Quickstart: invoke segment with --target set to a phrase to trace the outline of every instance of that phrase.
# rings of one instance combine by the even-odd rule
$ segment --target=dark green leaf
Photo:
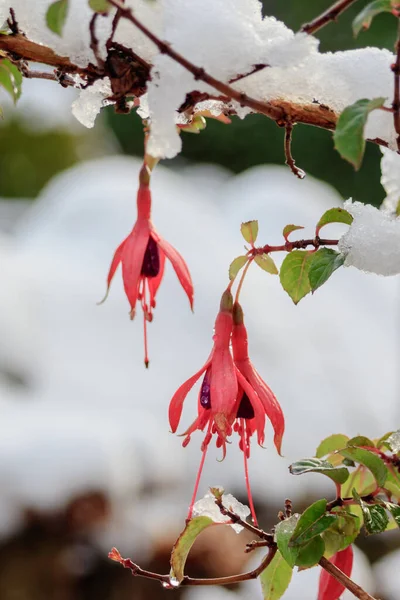
[[[247,242],[252,245],[254,244],[257,238],[258,234],[258,221],[256,220],[255,220],[247,222],[241,224],[241,231],[242,235],[246,242]]]
[[[292,569],[283,558],[278,550],[273,559],[266,569],[260,574],[260,579],[264,600],[279,600],[285,592],[291,580],[292,574]]]
[[[360,167],[365,149],[364,129],[368,116],[371,111],[383,106],[385,98],[380,97],[371,100],[365,99],[361,99],[344,109],[338,120],[334,134],[334,139],[335,147],[343,158],[350,162],[354,166],[356,170]]]
[[[346,446],[349,437],[343,434],[333,434],[322,441],[319,445],[316,451],[316,457],[320,458],[329,454]]]
[[[280,280],[283,288],[289,295],[296,305],[305,295],[307,295],[311,290],[308,274],[309,272],[309,260],[311,255],[309,252],[300,250],[294,250],[285,257],[280,270]]]
[[[385,530],[389,522],[389,519],[384,508],[379,505],[370,505],[363,501],[355,489],[353,489],[353,495],[354,499],[358,502],[361,508],[364,520],[364,525],[367,532],[369,534],[381,533]]]
[[[366,446],[365,447],[375,448],[375,443],[370,439],[364,436],[356,436],[350,439],[349,439],[346,445],[347,447],[351,446],[358,447]]]
[[[271,274],[278,274],[278,270],[273,260],[270,256],[269,254],[255,255],[254,260],[257,265],[265,271]]]
[[[324,531],[336,520],[336,516],[331,514],[326,514],[326,507],[327,503],[326,499],[321,499],[314,503],[304,511],[304,512],[300,517],[289,543],[290,547],[303,545],[307,543],[312,539]]]
[[[326,282],[330,277],[334,271],[344,264],[345,256],[331,249],[325,248],[321,248],[311,256],[310,260],[309,275],[309,280],[312,292],[313,292]]]
[[[46,13],[46,19],[47,27],[52,31],[61,37],[62,32],[66,19],[68,11],[68,0],[58,0],[50,5]]]
[[[385,503],[387,509],[389,510],[393,517],[397,525],[400,527],[400,506],[392,503],[386,502],[388,503]]]
[[[19,98],[21,94],[22,80],[22,74],[18,69],[10,60],[6,59],[0,59],[0,84],[11,96],[15,104]]]
[[[290,567],[294,567],[299,549],[295,547],[289,547],[288,545],[291,538],[297,525],[300,515],[294,514],[289,518],[278,523],[275,528],[275,538],[279,551]]]
[[[352,26],[354,35],[357,36],[363,28],[365,30],[369,28],[374,17],[379,14],[383,12],[391,12],[393,8],[391,0],[375,0],[362,9],[362,11],[354,18]]]
[[[316,235],[319,235],[321,228],[328,224],[335,223],[343,223],[349,225],[351,225],[353,221],[353,216],[349,212],[342,208],[338,207],[327,210],[318,221],[316,228]]]
[[[283,233],[283,237],[284,237],[287,242],[288,240],[288,238],[291,232],[298,230],[303,229],[305,228],[302,226],[298,226],[293,224],[289,224],[285,226],[282,233]]]
[[[106,0],[89,0],[89,5],[92,10],[96,12],[104,14],[108,13],[111,8],[111,7],[110,3]]]
[[[380,487],[384,486],[388,473],[388,471],[382,459],[374,453],[366,449],[354,447],[347,447],[347,448],[340,450],[340,454],[345,457],[367,467],[372,473]]]
[[[337,517],[337,519],[322,535],[325,545],[325,557],[327,554],[331,556],[337,552],[343,550],[352,543],[357,537],[359,533],[361,524],[358,516],[340,508],[334,509],[334,513]]]
[[[325,550],[325,545],[323,540],[321,536],[317,536],[300,549],[299,554],[296,561],[296,565],[302,568],[309,568],[317,564],[323,555]]]
[[[184,569],[187,557],[194,542],[201,532],[207,527],[214,523],[212,519],[204,516],[200,516],[190,520],[176,542],[172,550],[171,557],[171,576],[181,582],[184,576]]]
[[[239,256],[232,261],[229,268],[229,279],[232,280],[236,277],[238,273],[244,266],[248,260],[248,256],[242,255],[244,256]]]
[[[347,468],[343,467],[336,468],[328,461],[316,458],[312,458],[310,459],[303,459],[292,464],[289,468],[290,473],[294,475],[299,475],[310,472],[315,472],[324,474],[337,483],[343,484],[348,479],[349,475]]]

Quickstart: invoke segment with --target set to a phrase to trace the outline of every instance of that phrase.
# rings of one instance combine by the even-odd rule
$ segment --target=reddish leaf
[[[343,585],[339,582],[326,571],[323,568],[320,575],[319,583],[318,600],[338,600],[345,589]],[[330,561],[344,573],[349,577],[351,574],[353,562],[353,550],[351,545],[344,549],[334,554]]]

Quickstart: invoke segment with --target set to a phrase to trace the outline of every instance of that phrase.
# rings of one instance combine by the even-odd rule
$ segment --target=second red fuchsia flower
[[[189,518],[194,503],[206,452],[213,435],[216,435],[216,447],[222,447],[225,456],[227,439],[233,431],[239,434],[239,446],[244,455],[246,483],[254,521],[256,521],[248,480],[247,461],[250,455],[250,437],[257,432],[258,443],[262,446],[265,436],[265,415],[269,418],[273,426],[275,446],[280,454],[284,425],[284,415],[273,393],[257,372],[250,361],[248,354],[247,332],[244,324],[242,309],[238,303],[233,304],[232,294],[228,289],[222,296],[220,309],[215,322],[214,344],[210,356],[201,369],[179,387],[170,402],[169,413],[170,426],[174,433],[178,428],[185,398],[195,383],[204,375],[197,402],[197,417],[184,434],[183,446],[188,444],[195,430],[207,431],[201,447],[203,455],[189,512]]]
[[[147,347],[147,332],[146,323],[153,320],[153,311],[156,305],[156,294],[163,278],[166,258],[170,261],[189,300],[191,308],[193,309],[193,286],[189,270],[183,258],[178,251],[158,234],[151,220],[151,194],[149,186],[150,178],[150,172],[145,163],[141,170],[139,178],[139,189],[137,195],[137,220],[131,232],[115,251],[107,278],[107,295],[113,278],[117,268],[121,262],[124,289],[130,304],[131,309],[130,314],[132,320],[135,316],[137,300],[141,303],[144,320],[145,362],[146,368],[149,363]]]

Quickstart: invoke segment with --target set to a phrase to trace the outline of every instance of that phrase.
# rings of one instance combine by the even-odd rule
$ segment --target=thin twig
[[[300,179],[304,179],[306,173],[300,168],[296,166],[295,161],[292,155],[291,150],[291,146],[293,126],[292,122],[287,122],[285,126],[285,130],[284,147],[286,160],[285,162],[289,167],[294,174]]]
[[[250,250],[250,254],[268,254],[272,252],[290,252],[296,249],[305,249],[309,246],[313,246],[315,250],[322,246],[336,246],[339,240],[335,239],[336,240],[324,239],[317,236],[315,238],[309,239],[305,239],[293,241],[286,241],[283,245],[273,246],[267,244],[261,247],[255,248]]]
[[[326,25],[330,22],[336,20],[338,16],[353,4],[357,0],[340,0],[335,3],[329,8],[320,15],[307,24],[305,24],[301,27],[300,31],[305,33],[312,34]]]
[[[92,50],[96,60],[98,68],[101,70],[104,70],[104,62],[100,55],[99,46],[99,41],[96,35],[96,22],[98,17],[100,16],[99,13],[95,12],[92,17],[89,24],[90,40],[90,47]]]
[[[344,573],[337,567],[324,557],[322,557],[319,562],[319,565],[338,581],[355,596],[360,600],[376,600],[358,585],[354,582]]]
[[[397,134],[397,146],[400,151],[400,19],[399,17],[398,26],[398,33],[396,42],[395,46],[396,54],[396,60],[391,67],[394,74],[394,94],[392,106],[393,111],[394,127]]]
[[[22,74],[25,78],[32,79],[42,79],[59,82],[63,87],[72,86],[72,87],[76,85],[75,81],[71,78],[64,74],[59,75],[55,73],[36,71],[31,70],[25,65],[19,67]]]
[[[260,71],[270,66],[271,65],[265,64],[255,64],[257,65],[253,65],[253,69],[247,73],[238,75],[227,82],[230,84],[232,84],[247,77]]]
[[[19,27],[14,10],[11,6],[9,10],[10,12],[10,16],[7,20],[7,23],[9,28],[14,35],[19,34]]]
[[[188,586],[229,585],[256,578],[266,569],[273,559],[277,551],[276,544],[272,547],[270,547],[267,554],[257,568],[244,573],[231,576],[215,578],[193,578],[185,575],[179,585]],[[117,561],[124,567],[131,570],[132,575],[142,577],[159,581],[164,587],[172,589],[178,586],[171,582],[171,576],[160,574],[143,569],[129,559],[122,558],[117,550],[113,549],[108,556],[113,560]]]
[[[258,537],[263,540],[267,542],[271,545],[273,544],[273,535],[268,533],[253,525],[244,520],[240,517],[234,512],[224,506],[222,502],[222,497],[217,499],[216,497],[215,502],[219,509],[222,515],[229,517],[233,523],[238,524]]]

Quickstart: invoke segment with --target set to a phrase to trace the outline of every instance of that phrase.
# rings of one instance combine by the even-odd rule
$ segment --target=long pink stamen
[[[147,316],[146,293],[146,281],[144,278],[143,283],[143,293],[142,304],[144,324],[144,362],[146,369],[149,367],[148,349],[147,326]]]
[[[250,507],[253,523],[258,528],[258,522],[255,511],[250,484],[249,474],[248,469],[248,460],[247,453],[248,449],[245,437],[245,426],[244,419],[241,419],[241,437],[243,453],[244,458],[244,462],[245,480],[247,493]]]
[[[200,463],[196,479],[193,493],[191,501],[189,508],[188,515],[187,519],[190,520],[192,518],[193,510],[197,495],[201,477],[202,473],[209,444],[210,432],[212,422],[210,421],[205,439],[206,441],[208,438],[208,442],[204,444],[202,453],[202,457]]]

